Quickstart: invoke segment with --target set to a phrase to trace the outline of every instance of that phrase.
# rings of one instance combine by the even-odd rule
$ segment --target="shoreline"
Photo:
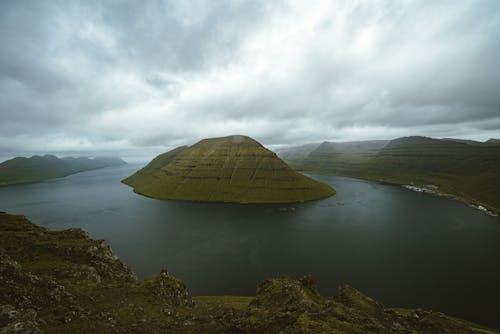
[[[439,191],[437,186],[429,185],[433,188],[427,188],[424,186],[418,186],[380,179],[357,176],[345,174],[329,172],[304,170],[297,171],[301,173],[347,177],[355,179],[374,182],[382,184],[400,186],[412,191],[419,192],[449,199],[462,203],[472,208],[480,211],[492,217],[500,217],[500,209],[492,207],[477,200],[473,198],[469,199],[456,195]]]
[[[472,203],[461,197],[446,193],[438,191],[438,187],[431,188],[424,186],[418,187],[420,186],[408,185],[404,184],[400,187],[416,192],[430,194],[435,196],[447,198],[464,203],[470,207],[480,211],[492,217],[498,217],[499,215],[493,211],[489,209],[483,204],[476,204]]]

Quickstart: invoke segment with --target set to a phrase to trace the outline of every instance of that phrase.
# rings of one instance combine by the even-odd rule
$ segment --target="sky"
[[[181,145],[190,145],[203,138],[239,134],[247,135],[272,148],[315,142],[384,139],[415,135],[483,140],[500,136],[500,1],[496,0],[418,0],[272,1],[268,0],[122,1],[74,1],[2,0],[0,7],[0,158],[48,153],[60,155],[117,155],[131,161],[145,161],[157,154]]]

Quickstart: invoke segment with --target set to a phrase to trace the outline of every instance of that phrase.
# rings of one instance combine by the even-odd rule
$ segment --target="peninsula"
[[[304,172],[340,175],[412,187],[411,189],[427,189],[426,192],[455,199],[496,214],[500,214],[500,147],[498,140],[493,139],[483,142],[448,138],[442,139],[415,136],[398,138],[388,141],[382,140],[351,142],[325,142],[315,145],[304,145],[281,150],[277,154],[292,167]]]

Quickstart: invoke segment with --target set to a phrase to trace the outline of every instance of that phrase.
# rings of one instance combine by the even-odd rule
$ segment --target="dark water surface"
[[[119,181],[140,167],[136,164],[91,171],[41,183],[0,188],[0,210],[15,214],[25,214],[32,222],[53,229],[82,227],[94,238],[106,239],[120,258],[127,263],[143,278],[156,274],[163,266],[186,283],[193,295],[233,294],[238,295],[253,295],[258,283],[265,278],[284,275],[296,277],[306,274],[314,275],[322,294],[334,295],[339,284],[348,283],[385,304],[393,306],[419,307],[436,310],[500,328],[500,219],[491,217],[457,202],[414,192],[398,187],[333,176],[313,176],[337,189],[337,196],[319,201],[293,205],[250,205],[199,203],[154,200],[138,195]]]

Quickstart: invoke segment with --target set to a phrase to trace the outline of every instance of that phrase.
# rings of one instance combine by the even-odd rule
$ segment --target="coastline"
[[[496,208],[481,202],[473,198],[467,198],[453,194],[452,194],[437,190],[440,188],[434,185],[420,186],[416,186],[412,184],[398,182],[382,179],[372,178],[346,174],[330,172],[310,170],[297,170],[298,172],[308,174],[327,175],[347,177],[355,179],[369,181],[384,184],[400,186],[409,190],[419,192],[449,199],[460,202],[470,207],[480,211],[492,217],[500,217],[500,208]]]
[[[409,185],[403,184],[402,187],[409,190],[422,193],[430,194],[435,196],[447,198],[464,203],[470,207],[478,210],[490,216],[494,217],[498,217],[498,214],[491,210],[484,204],[475,204],[461,197],[443,192],[439,191],[437,186],[432,187],[426,186],[420,186]]]

